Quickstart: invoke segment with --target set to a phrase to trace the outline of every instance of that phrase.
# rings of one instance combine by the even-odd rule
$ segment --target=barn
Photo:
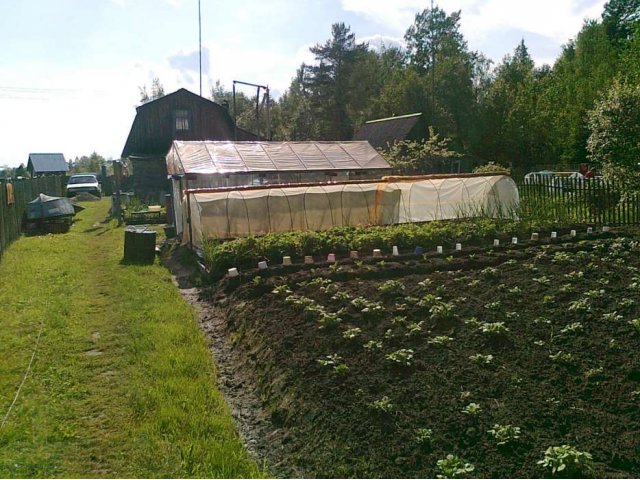
[[[165,158],[174,140],[190,141],[199,140],[257,140],[256,135],[236,127],[227,108],[182,88],[177,91],[136,107],[136,115],[121,155],[122,159],[128,159],[132,167],[133,187],[139,197],[158,200],[171,189],[167,178],[167,171]]]

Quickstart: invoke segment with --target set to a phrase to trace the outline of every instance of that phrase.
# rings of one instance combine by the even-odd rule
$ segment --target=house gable
[[[64,173],[69,171],[68,165],[62,153],[30,153],[27,166],[27,170],[33,175],[48,173]]]
[[[181,88],[175,92],[139,106],[122,153],[122,159],[134,155],[165,155],[171,146],[172,140],[232,140],[235,136],[233,119],[226,108],[212,101]],[[258,138],[248,132],[238,129],[238,140],[253,140]]]

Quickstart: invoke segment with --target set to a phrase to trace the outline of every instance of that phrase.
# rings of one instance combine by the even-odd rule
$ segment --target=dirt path
[[[258,464],[264,464],[269,473],[279,478],[303,477],[302,472],[287,465],[282,461],[288,456],[284,453],[286,440],[283,430],[275,427],[263,409],[261,400],[257,390],[254,372],[244,365],[235,351],[229,338],[225,324],[226,320],[223,308],[227,300],[223,297],[208,299],[212,294],[210,290],[193,286],[195,268],[189,268],[180,262],[179,250],[174,250],[171,254],[163,257],[163,264],[172,272],[172,281],[178,288],[182,296],[195,310],[199,324],[210,343],[210,350],[217,368],[218,389],[224,395],[244,446],[255,459]]]

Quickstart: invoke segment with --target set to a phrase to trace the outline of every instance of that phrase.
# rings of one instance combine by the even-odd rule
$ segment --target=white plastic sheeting
[[[196,174],[201,175],[209,175],[237,173],[268,172],[345,171],[375,170],[384,169],[389,170],[391,167],[381,154],[365,141],[335,142],[240,142],[218,141],[181,141],[175,140],[166,158],[168,175]]]
[[[354,226],[385,225],[458,218],[480,215],[503,216],[513,212],[520,200],[515,182],[507,175],[465,176],[443,178],[419,179],[402,181],[397,179],[369,183],[333,184],[221,191],[208,193],[188,192],[192,222],[191,230],[193,245],[201,247],[203,236],[223,239],[251,235],[260,235],[272,232],[300,231],[309,230],[317,231],[339,226]],[[189,242],[189,229],[186,214],[188,210],[185,197],[182,208],[183,214],[184,241]]]

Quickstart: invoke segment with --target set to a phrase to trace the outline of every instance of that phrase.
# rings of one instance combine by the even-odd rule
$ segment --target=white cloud
[[[577,35],[585,18],[599,18],[606,0],[593,0],[585,4],[585,0],[547,0],[525,1],[503,0],[440,0],[434,3],[449,13],[458,10],[462,10],[461,30],[472,49],[481,50],[502,32],[518,30],[527,41],[527,35],[543,37],[557,45],[558,51],[561,45]],[[430,5],[423,0],[342,0],[342,6],[344,10],[361,15],[383,26],[392,28],[400,37],[415,19],[414,15]],[[516,44],[507,46],[510,51]],[[549,60],[548,54],[544,59]]]
[[[404,49],[406,46],[404,39],[400,37],[396,37],[378,34],[368,36],[356,38],[358,43],[369,43],[369,48],[377,52],[381,52],[386,49],[393,48]]]

